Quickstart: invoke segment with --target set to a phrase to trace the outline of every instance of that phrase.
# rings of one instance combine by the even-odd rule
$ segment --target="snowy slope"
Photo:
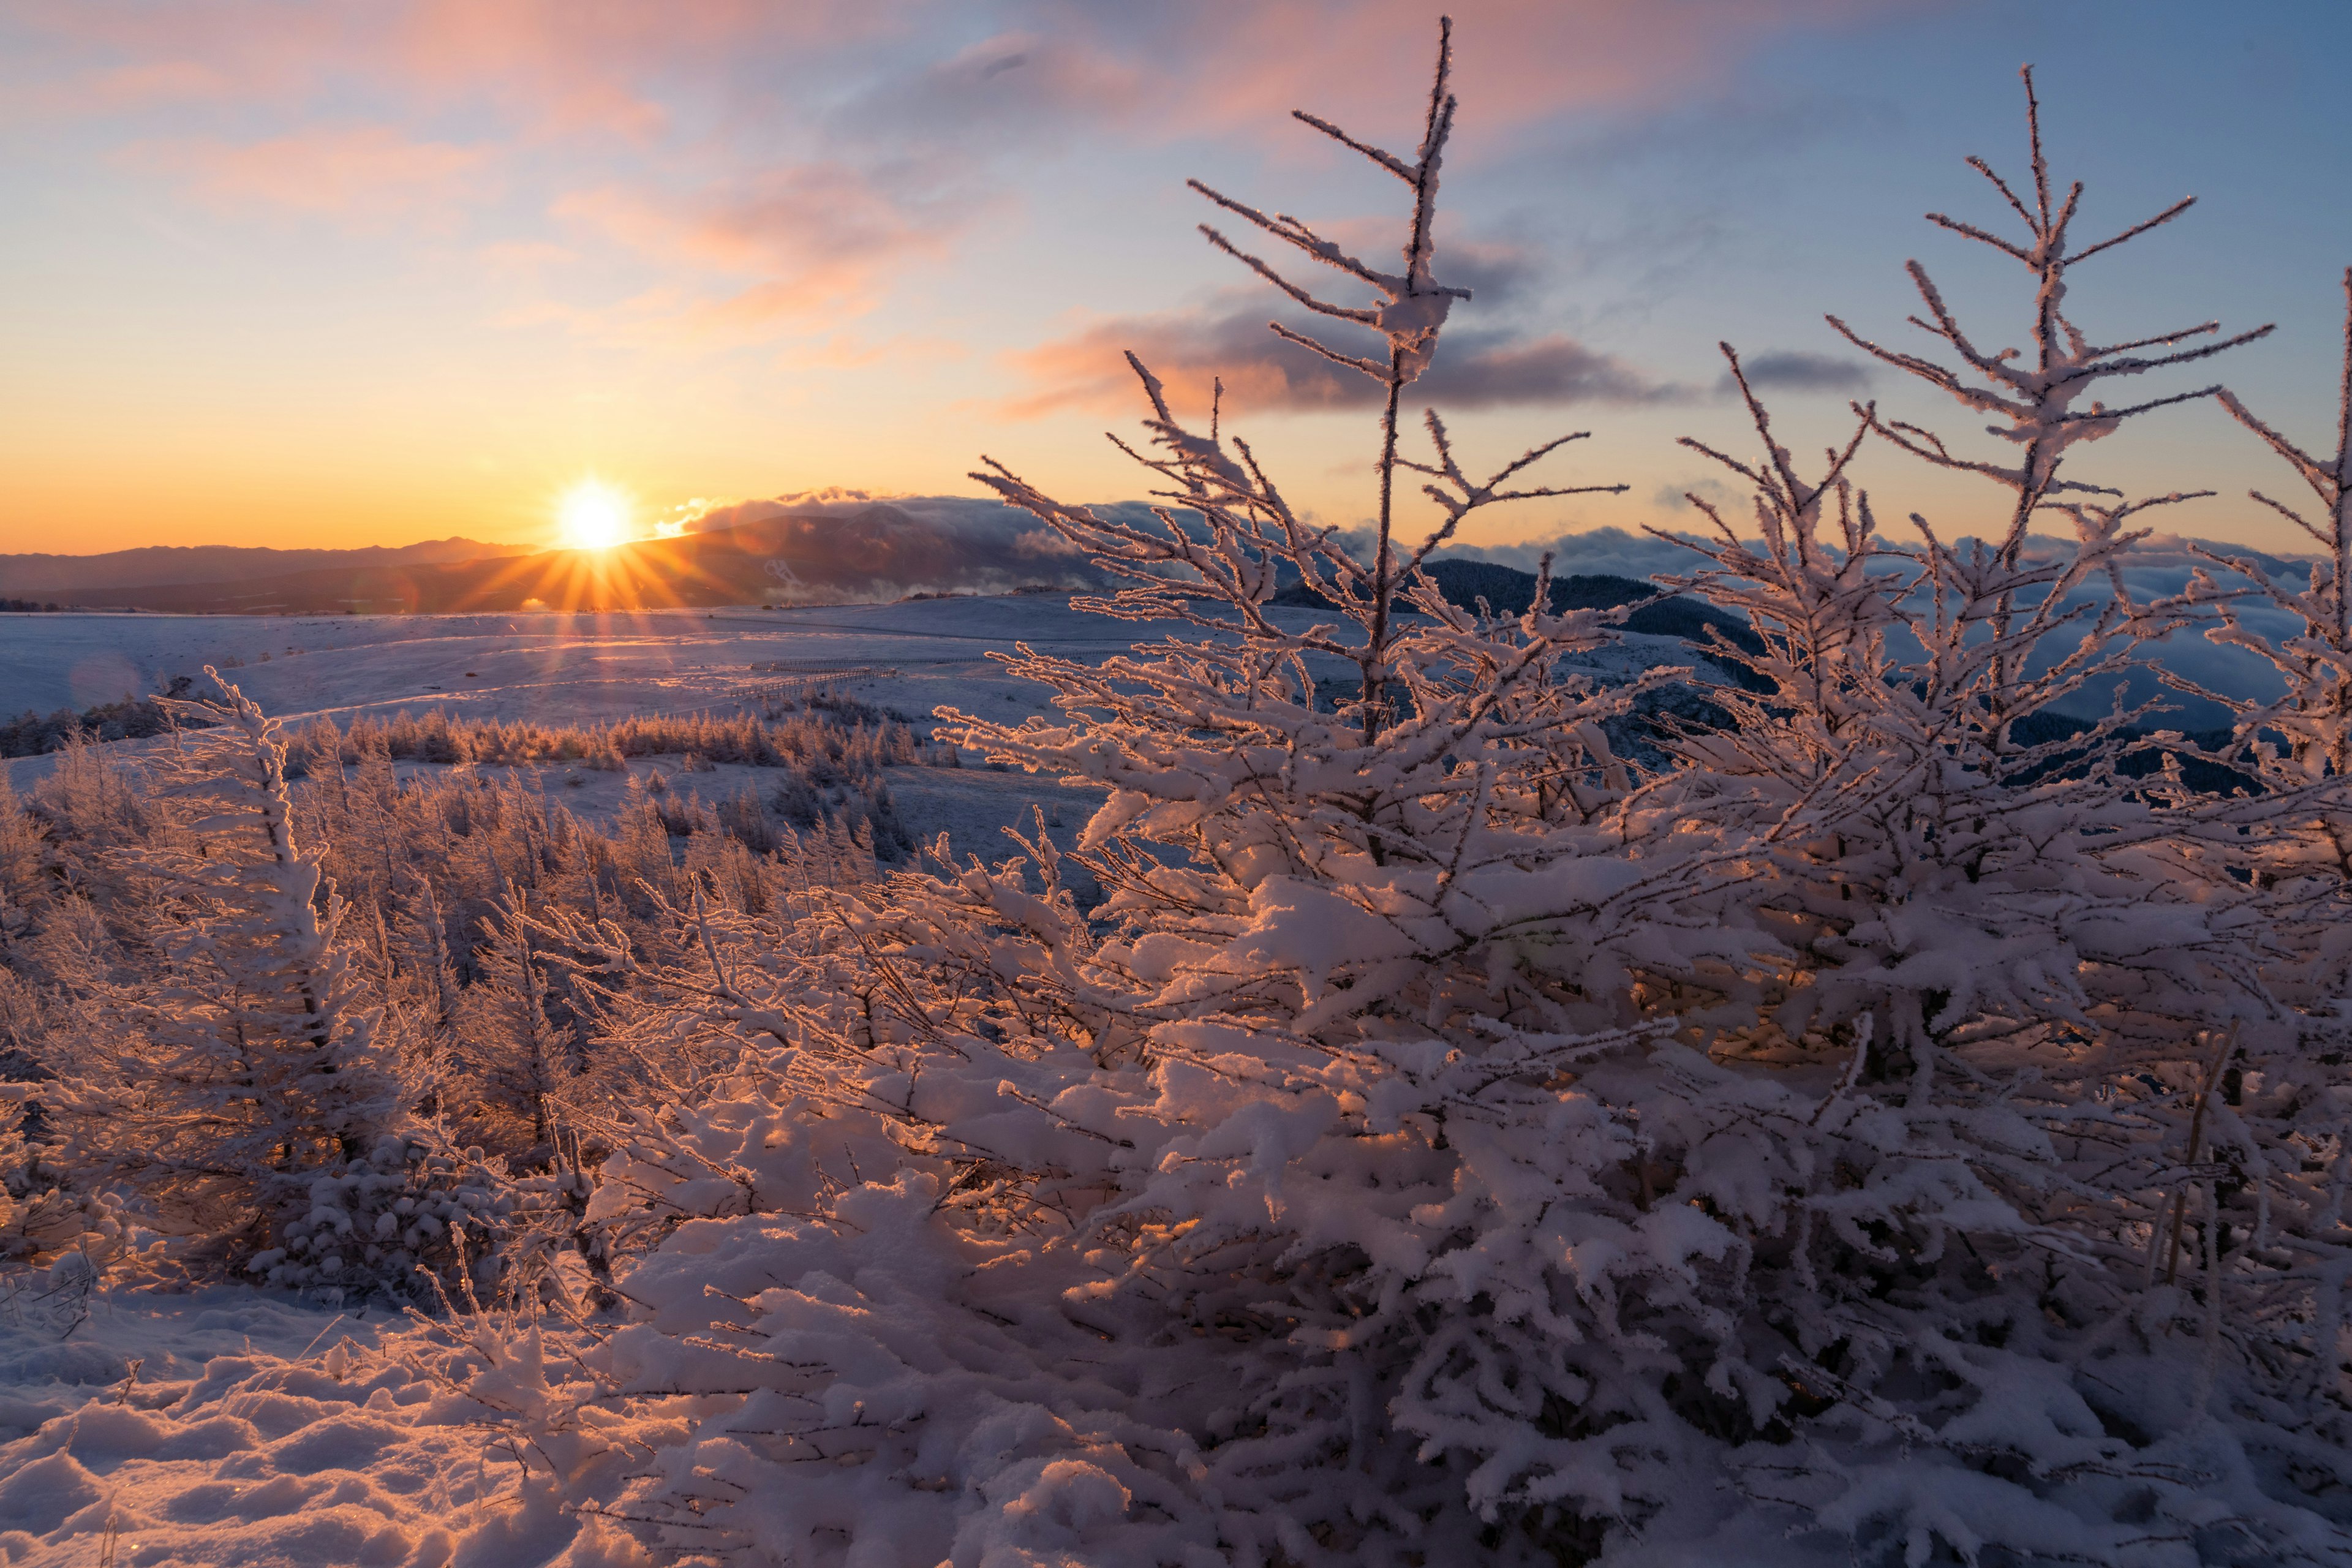
[[[205,663],[219,665],[272,713],[284,715],[443,703],[474,716],[576,721],[708,702],[764,675],[753,667],[782,662],[795,668],[898,667],[905,680],[877,691],[903,707],[945,681],[995,679],[986,652],[1024,640],[1055,653],[1091,660],[1128,647],[1137,628],[1071,610],[1063,598],[1036,595],[806,610],[665,611],[633,615],[289,617],[42,615],[0,615],[0,711],[83,706],[158,689],[175,674],[197,675]]]
[[[615,615],[277,617],[0,614],[0,712],[79,707],[160,689],[171,678],[216,664],[270,712],[282,717],[441,705],[470,716],[574,721],[698,706],[794,672],[854,668],[893,672],[856,684],[860,698],[919,715],[942,703],[1034,701],[1034,689],[1005,678],[990,654],[1024,641],[1044,653],[1092,663],[1160,636],[1194,635],[1173,624],[1128,623],[1076,611],[1062,595],[1010,596],[770,611],[748,608]],[[1301,628],[1325,617],[1307,609],[1271,612]],[[1632,638],[1660,646],[1634,661],[1644,664],[1675,650],[1662,639]]]

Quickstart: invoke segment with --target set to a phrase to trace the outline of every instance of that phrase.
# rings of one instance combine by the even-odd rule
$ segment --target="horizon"
[[[1222,372],[1228,411],[1318,521],[1353,527],[1370,509],[1358,452],[1372,418],[1269,333],[1255,282],[1200,241],[1190,174],[1351,232],[1395,203],[1288,119],[1296,106],[1394,141],[1433,12],[1374,1],[1200,13],[1209,26],[1043,3],[765,15],[718,4],[644,18],[420,5],[291,12],[227,0],[172,8],[0,5],[10,244],[1,263],[14,372],[0,396],[0,552],[98,553],[170,542],[333,550],[462,538],[509,549],[556,547],[585,487],[602,487],[600,539],[671,531],[714,505],[826,489],[964,497],[983,452],[1063,491],[1123,499],[1144,487],[1100,437],[1140,411],[1118,351],[1143,349],[1183,402]],[[2084,223],[2105,234],[2194,192],[2200,205],[2075,289],[2090,329],[2135,335],[2208,320],[2280,330],[2217,363],[2215,376],[2291,432],[2330,423],[2342,265],[2352,258],[2352,219],[2301,193],[2339,188],[2351,158],[2315,60],[2352,46],[2352,16],[2335,6],[1954,5],[1843,0],[1649,8],[1458,5],[1462,111],[1438,268],[1475,286],[1441,398],[1482,458],[1573,427],[1594,432],[1561,464],[1567,483],[1626,482],[1629,493],[1511,509],[1463,541],[1496,548],[1588,528],[1696,524],[1681,495],[1706,472],[1675,439],[1736,429],[1713,342],[1736,342],[1798,446],[1831,439],[1855,395],[1927,412],[1822,324],[1824,310],[1899,347],[1914,256],[1979,320],[2022,294],[1919,214],[1995,222],[1999,203],[1962,158],[2020,173],[2024,138],[2017,63],[2035,62],[2055,171],[2087,182]],[[2167,520],[2172,531],[2279,552],[2289,531],[2243,497],[2269,458],[2218,406],[2172,409],[2100,448],[2093,466],[2221,496]],[[1923,510],[1947,537],[1979,531],[1978,497],[1872,451],[1859,470],[1889,517]]]

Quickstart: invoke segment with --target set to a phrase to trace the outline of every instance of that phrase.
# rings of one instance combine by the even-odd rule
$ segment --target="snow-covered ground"
[[[617,615],[268,617],[0,614],[0,714],[77,707],[160,690],[175,674],[197,677],[213,663],[275,716],[443,708],[470,716],[572,722],[714,704],[762,683],[827,669],[868,671],[847,688],[862,700],[920,715],[945,702],[993,715],[1043,710],[1036,689],[1008,678],[987,654],[1025,642],[1042,653],[1089,663],[1182,628],[1171,624],[1123,622],[1072,609],[1064,595],[1014,595],[770,611],[744,607]],[[1326,617],[1309,610],[1276,610],[1276,618],[1302,627]],[[1664,656],[1667,639],[1633,637],[1633,644],[1660,644],[1639,662]]]
[[[633,1544],[558,1513],[550,1499],[524,1496],[513,1463],[485,1445],[469,1404],[448,1394],[382,1342],[401,1322],[383,1314],[226,1286],[184,1292],[121,1289],[79,1302],[37,1278],[0,1297],[0,1563],[34,1568],[171,1568],[181,1563],[255,1567],[522,1568],[560,1562],[580,1568],[646,1563]]]
[[[175,674],[200,678],[204,665],[215,664],[274,715],[444,707],[470,716],[573,721],[691,708],[719,700],[779,672],[857,668],[901,670],[901,676],[861,688],[859,695],[917,711],[934,690],[977,680],[983,688],[1009,689],[984,655],[1023,640],[1069,658],[1095,658],[1129,645],[1122,624],[1072,611],[1061,597],[1022,596],[770,612],[751,608],[614,615],[260,617],[42,614],[0,616],[0,711],[79,707],[161,689]]]

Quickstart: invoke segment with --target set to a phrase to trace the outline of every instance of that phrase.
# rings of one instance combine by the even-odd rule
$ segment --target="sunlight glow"
[[[563,546],[570,549],[602,550],[625,542],[628,537],[630,505],[626,494],[593,477],[582,479],[563,494],[558,511]]]

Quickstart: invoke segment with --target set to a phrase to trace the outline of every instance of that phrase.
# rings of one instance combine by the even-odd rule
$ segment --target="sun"
[[[574,484],[561,499],[558,512],[564,546],[573,549],[602,550],[625,542],[628,536],[630,505],[626,494],[595,478],[586,478]]]

